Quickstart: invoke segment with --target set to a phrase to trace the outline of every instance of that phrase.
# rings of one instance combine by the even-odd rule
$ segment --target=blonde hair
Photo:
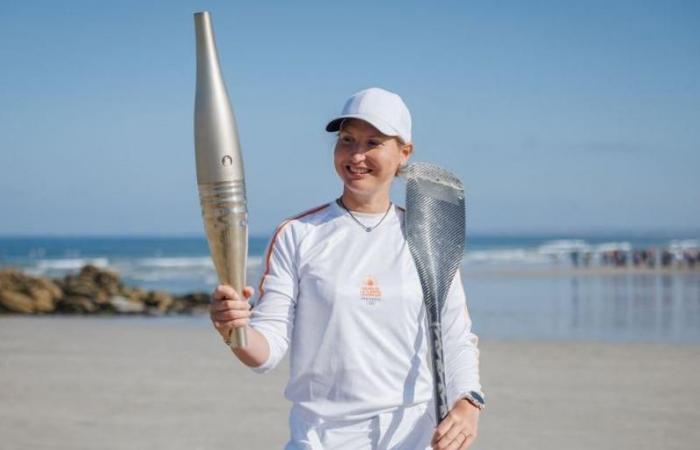
[[[392,136],[388,135],[386,135],[379,130],[376,131],[378,131],[384,136],[388,138],[392,138],[396,139],[400,146],[403,146],[407,144],[399,135]],[[345,118],[341,120],[336,136],[339,136],[340,132],[342,131],[343,127],[348,120],[363,120],[361,119],[349,118]],[[375,126],[371,124],[370,122],[370,125]]]

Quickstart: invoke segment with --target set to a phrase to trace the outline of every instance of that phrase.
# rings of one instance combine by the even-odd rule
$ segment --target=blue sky
[[[229,1],[2,2],[0,12],[0,234],[202,234],[195,179],[192,122],[195,77],[193,11],[211,10],[222,64],[239,125],[247,179],[251,232],[264,235],[285,217],[335,198],[342,189],[331,165],[332,138],[322,128],[355,90],[379,85],[401,94],[414,115],[415,159],[434,162],[456,171],[468,188],[468,229],[477,232],[583,232],[593,230],[699,230],[700,222],[700,2],[593,1],[473,2],[233,2]],[[401,201],[402,186],[396,187],[396,200]]]

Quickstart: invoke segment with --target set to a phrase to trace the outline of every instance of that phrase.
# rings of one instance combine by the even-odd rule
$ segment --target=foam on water
[[[583,240],[573,239],[571,240],[555,240],[547,241],[537,247],[527,247],[502,248],[479,250],[467,250],[463,259],[463,265],[467,267],[471,265],[498,265],[502,264],[513,265],[533,265],[540,266],[544,264],[555,264],[559,265],[568,261],[572,252],[590,253],[595,257],[604,252],[615,250],[629,251],[632,247],[629,242],[611,242],[592,245]]]
[[[482,250],[466,252],[462,263],[466,265],[475,264],[496,264],[505,263],[536,264],[547,263],[549,259],[536,251],[520,248],[509,248],[511,249]]]
[[[105,268],[109,266],[109,259],[105,257],[98,258],[74,258],[52,259],[42,259],[38,260],[33,268],[38,273],[43,273],[51,271],[71,271],[78,270],[82,267],[89,264],[102,268]]]
[[[202,267],[213,268],[213,263],[210,257],[206,256],[199,257],[160,257],[136,259],[132,261],[134,265],[146,268],[197,268]]]

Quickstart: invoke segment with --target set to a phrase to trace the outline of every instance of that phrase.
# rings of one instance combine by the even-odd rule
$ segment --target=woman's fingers
[[[239,319],[222,321],[216,321],[216,328],[225,331],[229,331],[233,328],[239,328],[247,326],[249,322],[248,317],[243,319]]]
[[[252,313],[250,310],[241,310],[229,309],[224,311],[213,312],[211,316],[213,320],[222,322],[231,320],[246,319],[251,317]]]
[[[467,426],[460,421],[448,415],[435,430],[432,443],[434,450],[459,450],[466,449],[472,444],[477,435]]]
[[[247,326],[250,320],[252,314],[248,300],[254,293],[254,288],[247,286],[243,291],[243,300],[231,286],[225,285],[219,285],[212,294],[209,310],[211,319],[214,326],[221,335],[225,337],[230,334],[231,329],[243,327]]]
[[[444,418],[436,428],[434,432],[433,437],[432,443],[433,445],[437,444],[440,440],[448,431],[452,427],[453,423],[449,415]]]
[[[212,294],[212,299],[217,300],[240,300],[241,296],[230,286],[221,284],[223,285],[218,285]],[[248,286],[243,289],[243,296],[246,300],[251,298],[255,292],[253,288]]]
[[[438,442],[439,445],[447,449],[452,447],[459,448],[459,444],[464,440],[464,435],[460,433],[460,429],[456,426],[452,426],[443,436]]]
[[[212,295],[213,300],[219,300],[238,299],[238,296],[234,289],[230,286],[224,284],[217,286]]]
[[[250,311],[235,311],[246,315],[243,317],[233,318],[227,318],[228,315],[220,312],[221,316],[212,315],[212,322],[217,331],[225,338],[229,336],[232,329],[246,327],[250,321]]]
[[[453,422],[445,420],[440,425],[436,431],[434,446],[435,449],[444,450],[452,448],[453,444],[458,446],[453,448],[458,448],[462,441],[459,439],[460,429]]]
[[[466,450],[469,448],[476,438],[476,434],[469,434],[471,435],[467,436],[463,444],[459,447],[460,449],[461,450]]]
[[[216,312],[234,309],[235,310],[246,310],[250,309],[250,305],[247,301],[235,300],[222,300],[216,301],[211,303],[210,310],[212,312]]]

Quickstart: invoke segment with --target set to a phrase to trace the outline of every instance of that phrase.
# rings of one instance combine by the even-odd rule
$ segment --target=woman
[[[258,300],[251,312],[247,300],[253,296],[253,288],[245,288],[243,301],[229,286],[219,286],[212,295],[211,314],[214,325],[225,341],[234,327],[247,327],[249,346],[233,351],[238,358],[258,373],[274,369],[290,346],[290,379],[284,394],[292,403],[288,449],[382,448],[419,449],[467,449],[476,437],[479,413],[483,405],[479,384],[477,339],[472,333],[459,272],[454,279],[443,313],[443,338],[451,413],[435,427],[431,370],[425,355],[429,353],[420,281],[403,233],[403,210],[390,202],[390,186],[400,166],[406,164],[412,152],[410,113],[399,96],[379,88],[371,88],[354,94],[346,103],[341,115],[329,123],[325,130],[338,133],[334,154],[335,169],[343,183],[343,193],[337,200],[287,220],[277,228],[268,249]]]

